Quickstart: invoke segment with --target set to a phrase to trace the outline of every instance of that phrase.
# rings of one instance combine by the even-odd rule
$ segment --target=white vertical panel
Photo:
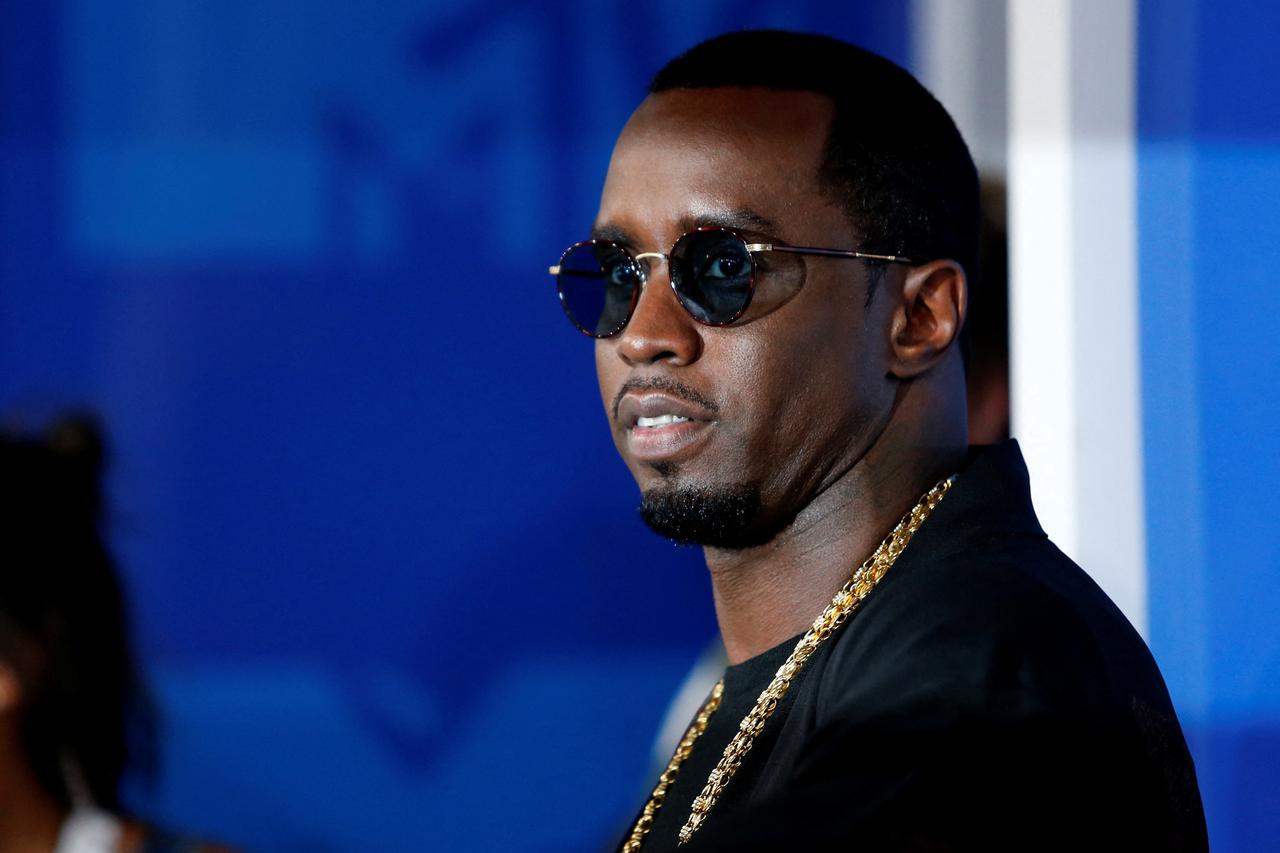
[[[1009,82],[1009,198],[1012,431],[1022,442],[1031,472],[1036,508],[1048,533],[1095,577],[1141,632],[1147,625],[1138,347],[1134,127],[1134,12],[1131,0],[1010,0],[1008,28]]]
[[[963,135],[981,173],[1003,179],[1007,169],[1005,0],[916,0],[913,6],[913,65],[920,79],[949,112]]]
[[[1075,0],[1072,6],[1073,139],[1073,244],[1077,327],[1075,331],[1078,550],[1076,555],[1145,636],[1147,623],[1146,530],[1144,509],[1138,300],[1135,117],[1135,12],[1132,0]]]
[[[1009,122],[1010,127],[1008,225],[1009,229],[1011,406],[1012,431],[1021,442],[1032,476],[1033,495],[1040,520],[1051,537],[1070,555],[1079,556],[1076,506],[1078,494],[1074,351],[1077,323],[1074,300],[1075,258],[1073,250],[1070,0],[1011,1],[1008,22]]]

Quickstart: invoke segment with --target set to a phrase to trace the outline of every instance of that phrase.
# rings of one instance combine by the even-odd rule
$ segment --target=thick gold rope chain
[[[954,480],[954,476],[937,484],[905,515],[865,562],[851,576],[797,644],[741,723],[698,797],[694,799],[690,814],[679,833],[679,844],[686,844],[700,827],[789,688],[794,677],[821,644],[839,628],[872,590],[898,558],[920,526],[946,494]],[[724,686],[722,679],[715,686],[679,744],[623,847],[624,853],[638,851],[681,765],[692,751],[694,743],[705,730],[711,716],[719,706]]]

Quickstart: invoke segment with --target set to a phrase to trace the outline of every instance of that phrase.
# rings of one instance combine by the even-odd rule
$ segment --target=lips
[[[710,432],[715,423],[714,413],[704,406],[662,391],[629,391],[621,398],[617,411],[618,422],[625,431],[626,450],[633,459],[646,462],[671,461],[692,452]]]

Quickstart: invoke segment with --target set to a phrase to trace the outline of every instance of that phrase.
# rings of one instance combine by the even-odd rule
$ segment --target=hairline
[[[725,89],[758,90],[782,93],[802,93],[816,95],[826,101],[830,108],[826,121],[825,137],[813,177],[818,195],[837,205],[854,231],[859,250],[863,250],[861,243],[865,238],[865,225],[850,208],[850,200],[829,181],[823,179],[835,165],[836,131],[841,113],[841,98],[831,92],[811,87],[772,85],[764,83],[717,83],[711,84],[669,86],[658,89],[650,88],[646,97],[650,98],[674,92],[721,90]]]
[[[831,92],[812,87],[785,86],[762,83],[724,83],[719,84],[685,85],[672,86],[656,89],[651,86],[646,99],[674,92],[689,91],[705,91],[725,89],[758,90],[782,93],[802,93],[816,95],[826,101],[830,108],[826,120],[825,137],[813,178],[818,196],[832,202],[839,208],[847,223],[852,229],[857,250],[865,252],[866,226],[851,209],[851,200],[839,189],[836,181],[823,180],[835,167],[836,131],[841,113],[842,99]],[[886,267],[878,263],[864,264],[864,273],[867,288],[863,307],[869,307],[886,273]]]

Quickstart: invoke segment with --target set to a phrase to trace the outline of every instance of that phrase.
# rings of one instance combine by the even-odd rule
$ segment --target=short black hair
[[[863,251],[907,256],[919,263],[945,257],[961,264],[970,282],[976,281],[981,214],[977,172],[967,147],[947,111],[910,73],[888,60],[862,48],[827,36],[772,30],[755,30],[727,33],[698,44],[664,66],[653,79],[649,90],[652,95],[670,90],[730,87],[760,87],[774,90],[815,92],[834,101],[834,112],[819,177],[823,190],[841,205],[860,234]]]

